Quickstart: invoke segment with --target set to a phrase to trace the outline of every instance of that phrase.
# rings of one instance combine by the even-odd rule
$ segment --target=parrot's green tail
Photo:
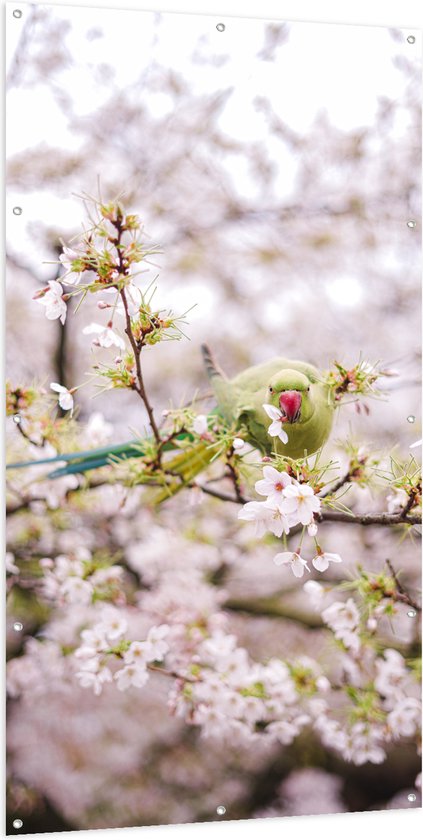
[[[219,366],[214,357],[210,349],[206,344],[201,344],[201,350],[203,358],[203,362],[209,379],[210,380],[214,377],[218,377],[226,379],[226,377],[222,370]]]
[[[163,446],[163,453],[177,452],[164,463],[165,473],[157,473],[157,479],[150,472],[145,474],[145,485],[162,482],[160,486],[151,486],[146,493],[146,500],[155,505],[173,496],[193,481],[198,474],[204,470],[221,451],[221,447],[203,441],[192,443],[193,438],[188,433],[182,433],[175,441]],[[141,457],[145,454],[139,441],[135,440],[124,444],[109,446],[86,452],[76,452],[38,460],[8,464],[8,469],[44,464],[62,462],[61,466],[56,467],[47,477],[56,478],[73,474],[79,474],[108,465],[122,463],[126,460]],[[141,468],[139,478],[143,484]]]
[[[181,452],[170,460],[166,461],[165,465],[166,473],[163,480],[163,486],[148,492],[147,499],[152,505],[157,505],[169,498],[175,496],[178,492],[191,484],[194,480],[221,452],[221,446],[216,444],[211,444],[204,442],[199,442]]]

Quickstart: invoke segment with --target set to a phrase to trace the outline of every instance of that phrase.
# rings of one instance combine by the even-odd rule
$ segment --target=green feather
[[[203,345],[202,349],[206,370],[218,405],[210,414],[219,415],[232,427],[246,430],[246,440],[265,454],[277,453],[294,459],[315,453],[328,439],[333,422],[334,406],[328,387],[321,380],[318,370],[310,364],[278,357],[245,370],[230,381],[218,366],[207,346]],[[52,478],[81,473],[113,463],[115,459],[136,458],[144,454],[137,440],[89,451],[69,453],[35,461],[26,461],[7,465],[9,469],[45,463],[66,462],[48,475]],[[174,494],[193,480],[211,461],[217,454],[217,448],[204,443],[199,443],[178,453],[165,467],[177,476],[155,493],[154,499],[156,503]],[[277,437],[272,437],[267,433],[271,422],[262,405],[268,403],[279,409],[279,396],[285,391],[298,391],[301,395],[301,415],[292,423],[286,422],[283,427],[289,437],[285,444]],[[164,446],[164,451],[178,450],[182,441],[194,441],[190,434],[182,434],[174,441]]]

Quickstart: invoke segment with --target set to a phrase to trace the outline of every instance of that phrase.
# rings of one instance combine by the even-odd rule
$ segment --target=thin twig
[[[415,602],[407,591],[403,586],[400,581],[391,561],[387,558],[386,563],[392,576],[396,586],[397,592],[392,596],[394,600],[402,602],[407,604],[416,610],[416,611],[421,612],[421,606]]]
[[[141,349],[138,345],[133,335],[127,299],[125,289],[121,289],[120,294],[123,304],[125,313],[126,325],[125,331],[127,335],[134,353],[134,358],[136,367],[137,379],[137,384],[134,388],[141,398],[145,406],[156,442],[160,444],[161,440],[158,428],[154,416],[153,410],[146,393],[141,366],[140,353],[141,355]]]

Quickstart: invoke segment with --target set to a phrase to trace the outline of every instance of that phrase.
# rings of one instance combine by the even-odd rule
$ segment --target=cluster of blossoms
[[[346,760],[358,765],[368,762],[381,763],[386,759],[386,746],[398,739],[415,737],[421,730],[421,703],[419,697],[419,677],[407,664],[401,653],[393,649],[386,649],[380,657],[373,646],[365,644],[364,638],[360,634],[360,617],[355,602],[350,598],[346,603],[336,602],[322,612],[323,619],[346,652],[341,661],[346,696],[353,705],[349,707],[347,719],[337,719],[324,702],[321,706],[321,710],[315,721],[315,728],[325,746],[339,752]]]
[[[233,743],[263,738],[276,740],[285,745],[290,744],[295,738],[312,720],[310,702],[311,696],[327,690],[329,685],[315,662],[303,656],[291,665],[273,657],[265,664],[252,662],[246,650],[238,645],[235,636],[217,633],[199,644],[187,678],[181,676],[175,683],[169,699],[171,709],[189,723],[201,727],[202,736],[206,738],[224,738]]]
[[[124,603],[125,599],[122,584],[124,570],[122,566],[115,564],[110,565],[101,561],[97,562],[88,549],[80,547],[76,549],[72,558],[61,554],[54,559],[45,557],[40,560],[40,565],[43,571],[41,590],[43,597],[60,605],[68,604],[83,605],[88,605],[99,599],[111,600],[117,603]]]
[[[261,537],[268,531],[277,537],[289,534],[291,529],[299,525],[307,529],[309,536],[315,537],[318,530],[314,515],[321,513],[321,501],[308,482],[300,482],[286,472],[281,472],[271,466],[264,466],[263,471],[263,478],[255,483],[256,492],[267,497],[265,501],[252,501],[245,504],[238,514],[238,518],[255,522],[255,532],[257,537]],[[296,552],[281,551],[273,558],[276,565],[288,564],[296,577],[301,578],[305,571],[310,571],[307,561],[300,554],[300,549]],[[324,552],[316,542],[316,553],[311,562],[317,571],[323,572],[328,568],[330,563],[341,563],[342,559],[339,554]]]
[[[185,323],[184,316],[176,317],[170,312],[164,313],[151,307],[151,301],[155,290],[149,286],[145,293],[136,285],[136,279],[139,274],[138,264],[157,252],[157,247],[147,247],[142,240],[142,226],[138,215],[125,213],[119,202],[104,204],[100,202],[95,205],[97,219],[72,247],[64,246],[59,260],[64,272],[59,279],[49,281],[48,285],[34,292],[34,300],[44,307],[46,317],[50,320],[58,319],[65,325],[68,302],[78,296],[83,299],[88,293],[101,294],[97,304],[99,310],[107,312],[107,324],[93,321],[82,329],[83,335],[92,336],[92,347],[113,348],[118,354],[111,365],[96,365],[97,374],[108,379],[109,387],[137,389],[136,357],[144,346],[150,346],[164,340],[174,340],[183,337],[179,323]],[[73,395],[78,388],[67,389],[59,383],[52,383],[51,388],[58,393],[59,406],[65,411],[73,411],[74,406]],[[130,347],[122,334],[124,330],[127,334]]]
[[[100,694],[105,683],[115,680],[119,690],[123,691],[131,686],[141,688],[149,679],[148,667],[153,663],[162,661],[169,648],[166,637],[170,628],[165,624],[151,627],[145,641],[130,641],[124,637],[128,628],[128,624],[118,611],[110,608],[104,609],[101,621],[80,633],[84,643],[76,650],[74,655],[79,661],[80,670],[75,673],[81,686],[92,688],[95,694]],[[108,666],[111,661],[121,664],[113,673]]]
[[[199,729],[204,737],[220,742],[223,737],[234,745],[290,743],[305,729],[315,734],[325,746],[355,764],[384,761],[386,749],[393,740],[414,737],[418,729],[418,685],[411,663],[391,648],[381,656],[368,628],[368,610],[359,608],[358,600],[334,601],[331,593],[316,581],[306,581],[305,590],[319,602],[318,608],[336,647],[326,672],[312,657],[273,657],[261,661],[253,658],[233,634],[228,612],[224,608],[226,592],[211,582],[221,565],[224,551],[225,562],[231,562],[230,544],[219,549],[206,541],[187,539],[142,518],[136,505],[139,538],[128,545],[125,551],[127,565],[140,581],[138,590],[125,597],[129,584],[120,565],[94,570],[94,559],[83,549],[41,563],[46,580],[39,592],[47,601],[61,604],[60,616],[46,623],[42,640],[29,640],[23,655],[12,659],[8,667],[8,688],[13,697],[50,690],[53,684],[70,685],[75,678],[81,688],[98,696],[117,689],[119,697],[129,692],[144,691],[153,673],[161,673],[161,687],[169,683],[168,702],[171,713]],[[113,594],[98,581],[98,574],[113,574],[120,590],[112,606]],[[120,518],[115,524],[127,537],[128,523]],[[361,587],[356,589],[361,597],[365,590]],[[68,621],[66,633],[60,626]]]

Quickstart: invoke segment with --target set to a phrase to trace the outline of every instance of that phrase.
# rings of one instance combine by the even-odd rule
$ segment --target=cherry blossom
[[[129,687],[134,686],[141,689],[149,679],[149,674],[145,667],[143,667],[138,664],[127,664],[124,668],[117,671],[114,676],[117,686],[120,691],[124,691]]]
[[[421,704],[417,699],[410,697],[401,700],[387,716],[387,723],[392,733],[393,739],[398,739],[401,737],[412,737],[418,728],[421,720]]]
[[[73,604],[87,604],[91,603],[93,592],[93,587],[91,583],[78,577],[69,577],[63,584],[60,591],[67,602]]]
[[[278,437],[284,444],[288,442],[288,435],[283,426],[283,415],[281,410],[270,404],[263,404],[263,408],[272,421],[272,422],[268,428],[268,434],[272,437]]]
[[[113,434],[113,425],[105,420],[104,415],[100,412],[95,412],[90,415],[84,429],[83,438],[84,445],[92,447],[99,447],[105,445],[111,438]]]
[[[310,486],[305,484],[291,484],[284,488],[283,494],[284,498],[281,504],[281,509],[284,513],[296,516],[303,525],[308,525],[312,522],[314,513],[319,513],[322,504]]]
[[[294,575],[298,578],[303,577],[305,570],[310,571],[306,561],[297,552],[280,552],[274,557],[273,562],[277,565],[289,564]]]
[[[323,572],[328,569],[330,563],[341,563],[342,559],[339,554],[319,551],[317,555],[312,559],[312,563],[314,567],[317,571]]]
[[[65,301],[63,299],[63,287],[58,281],[49,281],[48,286],[45,290],[40,290],[35,296],[36,301],[45,307],[45,312],[47,319],[52,320],[59,318],[62,324],[66,322],[67,309]]]
[[[93,344],[106,348],[109,348],[115,346],[121,349],[125,349],[125,343],[123,339],[114,332],[112,328],[108,326],[105,327],[102,325],[93,322],[82,329],[83,335],[95,335],[96,337],[92,340]]]
[[[283,498],[283,492],[286,487],[292,483],[292,478],[285,472],[283,473],[270,466],[265,466],[263,469],[263,474],[264,478],[255,483],[255,490],[261,495],[266,496],[273,501],[280,502]]]
[[[65,270],[65,273],[62,278],[67,284],[72,285],[78,284],[81,278],[81,274],[86,269],[82,260],[83,254],[74,249],[64,245],[63,250],[59,257],[59,260]]]
[[[255,535],[259,538],[265,534],[269,527],[269,523],[272,517],[272,510],[266,502],[251,501],[245,504],[238,513],[238,519],[254,522],[255,524]]]
[[[66,388],[66,387],[54,382],[50,383],[51,389],[59,394],[58,401],[60,407],[65,411],[70,410],[72,415],[74,407],[74,401],[72,391]]]
[[[335,638],[339,639],[349,649],[358,652],[360,645],[360,640],[357,631],[359,624],[359,613],[356,605],[352,598],[349,598],[346,603],[342,602],[336,602],[331,605],[322,612],[323,621],[329,626],[334,633]]]
[[[83,663],[81,670],[75,673],[81,687],[93,689],[95,695],[101,695],[104,683],[112,681],[112,675],[110,669],[107,667],[100,667],[96,661],[92,660]]]
[[[397,650],[387,648],[384,652],[384,658],[378,658],[376,662],[376,671],[375,686],[378,691],[387,698],[402,698],[404,695],[404,683],[407,676],[407,671],[403,656]]]
[[[307,580],[303,586],[303,590],[307,593],[314,608],[318,608],[321,606],[324,595],[324,588],[318,581],[312,580]]]

